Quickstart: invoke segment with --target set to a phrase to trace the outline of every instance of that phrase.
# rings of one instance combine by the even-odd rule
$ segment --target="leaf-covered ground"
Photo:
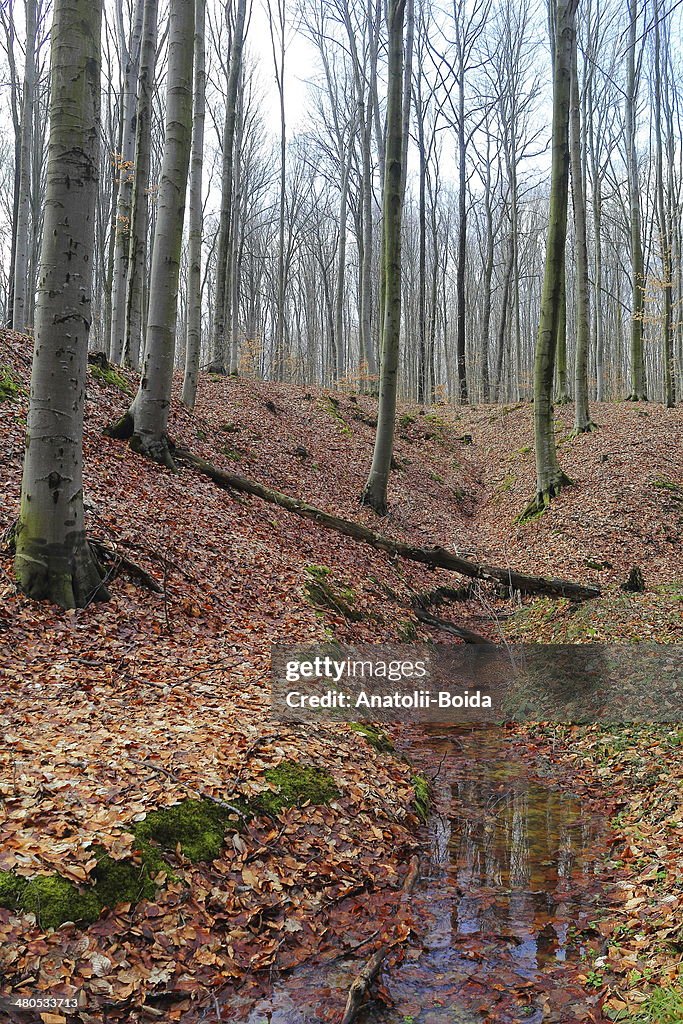
[[[197,1019],[194,1006],[225,985],[252,985],[265,970],[300,963],[313,949],[352,947],[390,915],[405,866],[417,840],[410,767],[390,754],[378,752],[350,728],[284,728],[268,715],[270,644],[335,638],[342,642],[450,638],[416,622],[410,601],[414,593],[458,582],[446,573],[398,561],[258,501],[232,498],[186,467],[175,475],[134,455],[127,446],[101,434],[125,409],[136,378],[90,372],[86,412],[85,487],[88,532],[144,567],[164,589],[156,596],[124,572],[111,582],[112,601],[63,615],[16,593],[9,552],[0,561],[0,672],[2,680],[0,775],[0,870],[22,879],[57,873],[87,893],[101,856],[144,867],[138,826],[154,811],[191,799],[232,804],[219,857],[192,864],[178,847],[166,850],[155,898],[122,903],[85,929],[66,924],[54,932],[42,927],[40,903],[32,913],[0,908],[2,990],[81,994],[83,1022],[100,1021],[104,1012],[134,1022],[141,1006],[164,1019]],[[530,407],[401,409],[385,532],[421,544],[437,544],[530,572],[601,583],[604,596],[577,610],[566,602],[504,602],[482,588],[474,599],[438,612],[483,633],[527,640],[681,641],[682,414],[653,405],[621,404],[595,408],[600,431],[571,440],[571,409],[557,411],[561,464],[575,482],[542,518],[520,525],[514,521],[534,489]],[[373,447],[375,402],[363,395],[210,377],[202,379],[196,414],[173,402],[170,435],[207,459],[327,509],[376,527],[376,518],[357,504]],[[604,865],[605,879],[631,885],[634,900],[661,893],[654,919],[675,919],[681,892],[680,749],[665,730],[655,744],[647,731],[630,730],[622,748],[602,756],[603,733],[556,730],[533,744],[619,818],[615,860]],[[31,347],[25,338],[0,334],[0,532],[12,526],[18,505]],[[630,987],[648,999],[639,979],[619,969],[633,954],[644,967],[655,957],[653,985],[670,984],[677,947],[639,904],[619,932],[624,899],[605,911],[604,940],[624,943],[586,980],[610,986],[613,1010]],[[299,800],[272,816],[255,812],[277,787],[275,768],[293,763],[324,770],[338,793],[322,805]],[[619,586],[635,563],[645,573],[646,593],[626,596]],[[311,585],[323,569],[333,597],[322,604]]]

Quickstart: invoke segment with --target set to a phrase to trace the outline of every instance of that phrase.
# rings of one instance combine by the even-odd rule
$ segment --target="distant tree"
[[[171,468],[175,468],[167,439],[167,429],[174,364],[177,305],[185,202],[192,134],[192,113],[194,5],[183,0],[171,0],[166,105],[166,127],[162,168],[159,188],[149,289],[149,304],[145,352],[139,389],[129,409],[119,422],[110,429],[112,436],[129,439],[134,450]]]
[[[34,101],[36,81],[36,49],[37,5],[36,0],[28,0],[24,3],[26,27],[25,64],[22,102],[19,182],[14,265],[13,313],[12,320],[14,329],[23,333],[27,325],[27,314],[30,303],[28,294],[29,230],[31,199],[31,175]]]
[[[124,70],[122,105],[121,150],[116,157],[118,184],[112,289],[112,319],[109,355],[113,362],[119,364],[123,362],[125,333],[126,285],[128,271],[129,237],[136,131],[136,103],[143,15],[143,0],[135,0],[132,23],[129,38],[124,25],[123,0],[117,0],[116,11],[119,34],[119,51]]]
[[[646,377],[643,346],[644,305],[645,280],[640,197],[640,187],[636,146],[637,124],[637,102],[641,60],[636,51],[638,40],[638,14],[640,7],[638,0],[628,0],[629,19],[626,70],[626,84],[624,96],[624,111],[630,234],[632,313],[631,322],[630,365],[631,382],[628,400],[646,400]]]
[[[152,98],[155,82],[158,17],[158,0],[144,0],[140,63],[138,74],[135,131],[135,162],[132,174],[133,179],[128,244],[127,276],[126,285],[124,363],[138,369],[142,355],[143,323],[143,279],[146,267],[147,239],[149,220],[149,190],[152,132]]]
[[[20,512],[15,534],[15,570],[20,586],[31,598],[51,600],[65,608],[80,607],[107,597],[98,564],[85,535],[82,475],[83,422],[88,339],[91,319],[93,256],[99,144],[101,3],[96,0],[54,0],[52,39],[50,122],[47,192],[35,322],[35,339]]]
[[[196,397],[201,345],[201,258],[202,236],[202,195],[205,101],[205,0],[195,0],[194,82],[192,143],[189,190],[188,279],[186,352],[182,396],[182,401],[190,408],[194,408]]]
[[[576,256],[576,341],[575,364],[575,409],[574,430],[576,434],[590,431],[594,426],[590,417],[588,394],[589,317],[589,284],[586,209],[581,138],[580,92],[578,70],[576,34],[574,34],[571,57],[570,118],[569,134],[570,140],[570,158]]]

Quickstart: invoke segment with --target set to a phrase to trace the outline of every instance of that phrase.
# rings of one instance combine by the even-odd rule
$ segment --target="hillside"
[[[415,620],[414,594],[468,582],[443,571],[395,559],[252,498],[227,494],[186,466],[174,475],[102,433],[124,411],[136,376],[90,369],[86,412],[85,481],[88,532],[147,571],[162,591],[154,594],[124,567],[111,581],[111,601],[61,615],[16,593],[10,552],[2,553],[0,624],[2,703],[0,886],[55,872],[84,895],[107,855],[106,892],[122,896],[114,914],[84,908],[96,920],[85,929],[59,925],[59,892],[35,886],[29,914],[0,909],[1,966],[5,993],[32,977],[30,988],[83,996],[79,1020],[128,1019],[144,1003],[166,1019],[200,1020],[194,1007],[227,985],[259,989],[273,964],[284,971],[321,949],[352,948],[392,915],[409,858],[419,845],[419,802],[412,768],[397,756],[375,748],[350,727],[284,727],[268,717],[270,644],[332,639],[342,642],[454,641],[452,636]],[[641,402],[596,406],[597,431],[572,440],[570,407],[557,410],[561,463],[575,482],[542,517],[521,525],[514,521],[534,489],[530,407],[401,408],[388,515],[381,531],[423,546],[438,544],[478,559],[534,573],[600,584],[603,596],[578,608],[563,600],[505,600],[484,585],[438,614],[494,639],[682,642],[680,543],[683,529],[683,412]],[[375,401],[366,395],[205,376],[195,414],[174,401],[170,429],[173,439],[204,458],[334,513],[378,528],[376,517],[357,503],[373,449]],[[28,340],[5,331],[0,338],[1,531],[8,533],[18,508],[30,349]],[[147,862],[150,814],[179,802],[197,819],[162,823],[168,834],[163,864]],[[553,757],[560,765],[585,748],[581,777],[591,795],[591,730],[578,747],[556,735]],[[620,587],[634,564],[644,573],[646,592],[626,595]]]

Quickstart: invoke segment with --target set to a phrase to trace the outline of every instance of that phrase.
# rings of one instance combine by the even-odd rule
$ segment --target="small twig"
[[[393,940],[385,942],[370,956],[350,986],[345,1008],[340,1024],[352,1024],[371,985],[378,974],[385,958],[401,940],[397,935]],[[408,871],[401,890],[401,902],[403,903],[414,887],[419,873],[419,857],[415,854],[411,859]]]

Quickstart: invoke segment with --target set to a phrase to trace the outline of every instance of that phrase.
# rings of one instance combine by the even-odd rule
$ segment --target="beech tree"
[[[189,408],[193,408],[196,398],[201,342],[201,274],[203,157],[205,110],[205,0],[195,0],[194,75],[193,120],[190,178],[188,257],[188,303],[185,367],[183,383],[182,400]]]
[[[373,457],[369,476],[360,500],[382,515],[387,512],[387,490],[392,458],[396,407],[401,315],[401,232],[403,201],[404,123],[403,119],[404,65],[403,39],[406,1],[402,0],[388,0],[386,13],[388,33],[388,79],[383,207],[382,281],[384,298],[379,393],[378,418]]]
[[[54,0],[52,35],[50,117],[47,192],[35,321],[35,338],[20,511],[15,533],[15,572],[21,588],[32,598],[51,600],[65,608],[86,606],[91,600],[107,598],[99,566],[85,535],[82,472],[83,426],[88,336],[91,321],[93,253],[99,152],[100,65],[100,37],[102,5],[95,0]]]
[[[185,201],[192,133],[192,112],[194,5],[183,0],[171,0],[166,103],[166,128],[162,168],[159,189],[149,289],[150,293],[145,352],[139,389],[129,409],[119,422],[109,430],[112,436],[129,439],[134,450],[171,468],[175,468],[168,442],[167,431],[174,363],[177,306]]]
[[[534,422],[536,469],[536,494],[525,511],[524,516],[541,511],[569,480],[559,466],[554,435],[553,394],[556,345],[561,307],[562,281],[566,240],[569,173],[569,125],[572,53],[575,33],[575,17],[578,0],[555,0],[555,43],[553,92],[551,179],[544,279],[534,367]]]

